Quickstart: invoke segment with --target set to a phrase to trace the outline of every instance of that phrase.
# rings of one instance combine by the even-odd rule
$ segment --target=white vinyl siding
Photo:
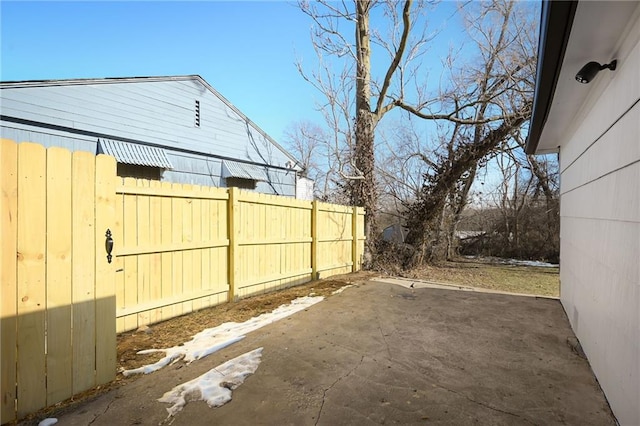
[[[576,334],[620,424],[638,425],[640,420],[640,284],[640,22],[638,20],[620,43],[617,71],[600,76],[595,82],[585,104],[560,144],[561,181],[561,300]]]

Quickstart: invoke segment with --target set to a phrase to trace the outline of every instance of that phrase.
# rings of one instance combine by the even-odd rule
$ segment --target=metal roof
[[[164,150],[161,148],[144,145],[125,142],[106,139],[98,139],[98,153],[103,153],[115,157],[118,163],[155,167],[166,169],[172,169],[173,167]]]
[[[224,160],[222,163],[222,178],[231,177],[249,179],[259,181],[270,181],[264,167],[234,161]]]

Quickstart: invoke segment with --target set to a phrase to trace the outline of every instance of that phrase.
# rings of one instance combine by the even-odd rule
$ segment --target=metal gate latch
[[[106,236],[105,244],[105,248],[107,253],[107,259],[108,263],[111,263],[112,259],[112,252],[114,243],[110,229],[107,229],[105,236]]]

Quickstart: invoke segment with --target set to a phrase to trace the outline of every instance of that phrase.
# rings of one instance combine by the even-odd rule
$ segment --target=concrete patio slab
[[[370,281],[331,297],[307,310],[251,333],[243,340],[217,353],[188,365],[177,364],[142,378],[59,415],[59,425],[204,425],[217,424],[240,425],[442,424],[451,425],[614,425],[615,421],[586,360],[578,356],[566,341],[574,337],[560,302],[554,299],[435,288],[420,288]],[[196,377],[227,360],[263,346],[262,362],[255,373],[233,392],[233,400],[220,408],[210,408],[202,401],[189,402],[175,417],[167,418],[166,405],[156,401],[167,391],[179,384]]]

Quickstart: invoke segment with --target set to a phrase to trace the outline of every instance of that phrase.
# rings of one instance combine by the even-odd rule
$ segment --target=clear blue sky
[[[142,1],[116,2],[14,2],[2,1],[0,5],[1,23],[1,81],[45,79],[88,78],[199,74],[276,140],[282,140],[284,131],[293,122],[303,120],[322,122],[320,114],[315,111],[315,102],[322,98],[298,73],[294,64],[297,57],[310,66],[315,60],[309,36],[311,20],[298,9],[294,2],[274,1],[249,2],[245,1],[152,2]],[[438,17],[449,17],[456,3],[450,2],[438,9]]]

